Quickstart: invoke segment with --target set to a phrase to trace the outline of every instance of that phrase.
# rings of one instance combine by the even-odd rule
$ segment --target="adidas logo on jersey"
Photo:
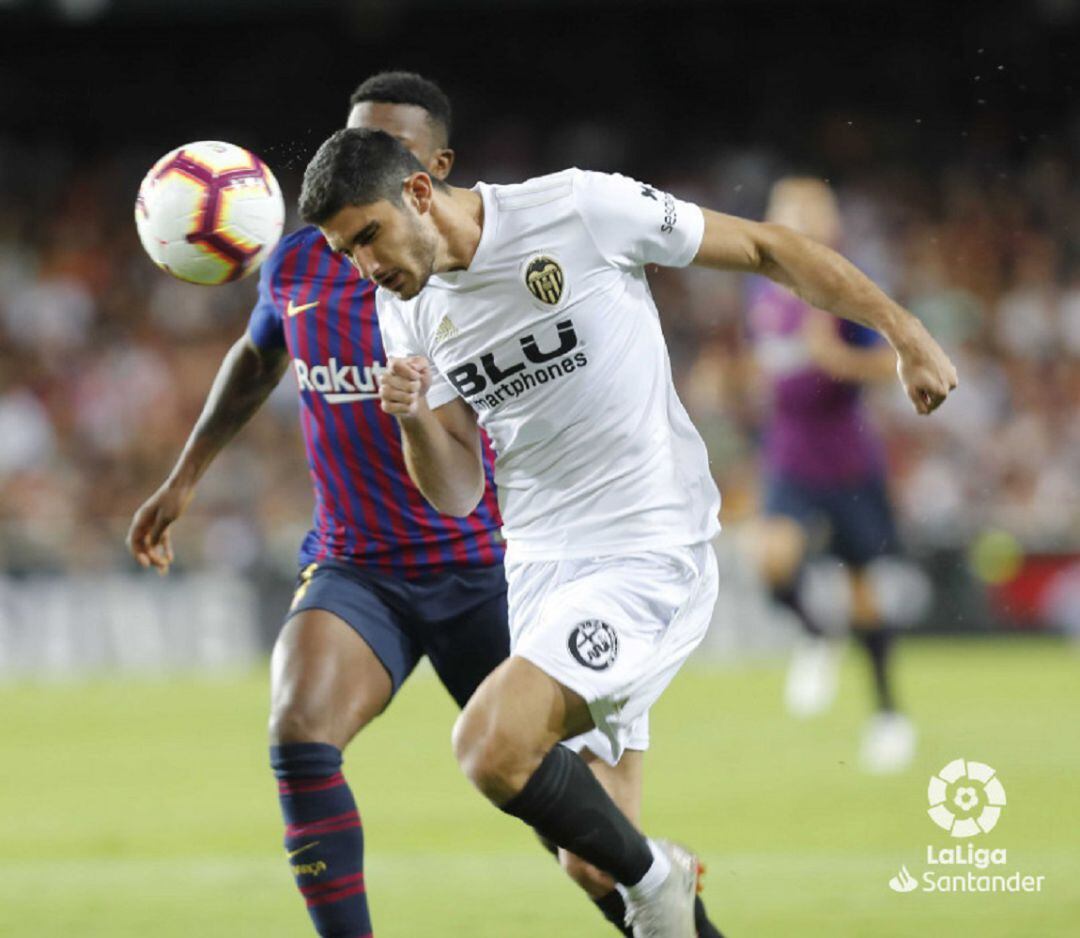
[[[384,364],[375,362],[367,366],[341,364],[332,356],[327,364],[311,366],[300,359],[293,359],[300,391],[321,392],[328,403],[345,403],[378,399],[377,379],[387,370]]]
[[[440,322],[434,334],[434,343],[438,344],[448,339],[458,335],[458,331],[449,316],[444,316]]]

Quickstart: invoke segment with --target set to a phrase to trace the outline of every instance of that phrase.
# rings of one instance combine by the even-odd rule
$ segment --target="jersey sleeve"
[[[650,264],[673,267],[686,267],[697,254],[704,232],[704,218],[700,208],[652,186],[624,176],[582,171],[575,179],[575,197],[578,210],[598,249],[610,263],[622,267],[638,267]]]
[[[260,270],[257,299],[249,320],[248,332],[253,342],[258,348],[266,350],[281,348],[286,346],[282,314],[274,300],[272,287],[280,265],[280,245],[272,253]]]
[[[839,327],[839,334],[846,344],[859,348],[873,348],[885,344],[884,338],[876,331],[860,324],[847,320],[840,320]]]
[[[412,328],[406,313],[395,300],[380,288],[376,293],[376,311],[385,352],[388,358],[405,358],[418,355],[430,359],[429,353]],[[432,362],[431,366],[431,383],[427,395],[428,406],[433,410],[449,402],[458,395],[456,390]]]

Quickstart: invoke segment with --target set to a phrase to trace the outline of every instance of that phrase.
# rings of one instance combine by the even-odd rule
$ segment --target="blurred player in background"
[[[898,538],[886,490],[883,447],[862,401],[862,385],[893,379],[896,373],[896,354],[876,332],[850,321],[837,321],[769,280],[753,284],[749,308],[749,326],[758,362],[768,384],[769,403],[763,441],[764,485],[762,516],[749,526],[747,541],[773,598],[793,613],[805,631],[789,669],[785,699],[792,714],[805,717],[824,711],[834,698],[841,645],[836,634],[807,608],[801,588],[807,557],[824,552],[844,562],[850,579],[850,623],[855,637],[866,651],[873,675],[876,711],[864,734],[860,760],[867,771],[892,772],[905,768],[913,756],[916,733],[909,719],[897,711],[891,676],[891,632],[879,613],[867,567],[875,560],[898,551]],[[819,179],[790,177],[777,181],[771,193],[766,219],[788,226],[832,248],[841,244],[840,217],[832,190]]]
[[[261,269],[258,300],[247,331],[224,359],[203,412],[165,484],[136,512],[127,541],[139,563],[166,572],[174,558],[168,530],[194,496],[196,485],[220,450],[263,404],[293,360],[299,386],[302,430],[315,494],[314,526],[301,546],[298,588],[273,652],[271,668],[271,760],[278,782],[291,868],[319,935],[356,938],[372,933],[363,872],[363,832],[354,799],[341,771],[342,750],[389,702],[424,654],[460,707],[483,678],[507,656],[509,644],[500,518],[491,479],[491,450],[484,449],[485,490],[476,510],[461,520],[437,513],[420,495],[405,471],[397,421],[380,411],[376,384],[386,361],[374,307],[374,283],[359,277],[348,260],[330,250],[316,227],[306,227],[284,238]],[[413,73],[389,72],[369,77],[352,96],[348,125],[384,129],[410,149],[434,178],[444,179],[452,167],[450,102],[436,85]],[[579,875],[579,881],[607,919],[623,932],[624,906],[620,894]],[[699,900],[695,906],[702,938],[715,936]]]
[[[382,132],[344,130],[327,139],[305,171],[300,216],[321,228],[331,246],[378,283],[378,318],[392,357],[381,384],[382,406],[400,420],[409,472],[432,504],[459,517],[472,511],[485,492],[480,426],[493,440],[506,533],[513,655],[483,682],[455,725],[454,750],[466,775],[499,809],[523,820],[580,862],[606,872],[624,893],[636,938],[693,938],[696,862],[690,851],[646,837],[637,829],[649,709],[705,634],[717,592],[718,570],[709,540],[717,533],[718,496],[704,446],[675,393],[667,352],[645,275],[646,264],[705,266],[761,273],[794,287],[821,306],[880,328],[900,354],[903,386],[919,412],[931,412],[957,383],[952,364],[922,326],[833,251],[782,226],[757,224],[702,209],[626,177],[570,170],[517,185],[457,189],[431,177],[406,149]],[[605,766],[609,790],[598,784],[589,762]]]

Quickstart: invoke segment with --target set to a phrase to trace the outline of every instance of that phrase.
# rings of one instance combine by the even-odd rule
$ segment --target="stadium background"
[[[130,214],[137,182],[156,156],[189,139],[227,139],[262,154],[294,201],[298,175],[317,143],[344,120],[347,95],[363,77],[383,67],[411,67],[440,80],[456,105],[456,183],[510,181],[571,165],[628,172],[718,209],[759,217],[770,181],[791,170],[828,177],[842,197],[849,255],[928,324],[956,358],[963,387],[932,420],[915,419],[895,387],[877,393],[911,567],[888,571],[882,586],[915,619],[900,684],[924,735],[918,765],[898,779],[867,780],[850,763],[865,702],[861,671],[850,661],[840,708],[812,728],[789,724],[779,707],[785,625],[769,614],[735,554],[724,555],[729,584],[709,648],[661,707],[647,819],[699,840],[713,867],[712,903],[734,934],[934,934],[976,920],[982,934],[1068,934],[1080,917],[1076,649],[1080,626],[1080,225],[1079,3],[1074,2],[626,2],[251,0],[0,0],[0,707],[0,934],[302,935],[303,916],[276,851],[277,820],[263,755],[264,653],[286,603],[311,505],[290,380],[212,469],[175,536],[179,564],[167,581],[134,570],[122,547],[129,514],[163,477],[197,414],[223,352],[245,326],[254,284],[207,290],[172,282],[141,255]],[[390,938],[446,927],[453,934],[603,933],[522,836],[464,789],[445,750],[450,708],[423,678],[354,754],[369,837],[376,928]],[[759,395],[745,377],[740,278],[666,271],[653,280],[682,394],[709,444],[731,531],[754,509]],[[1031,871],[1051,874],[1052,891],[1031,897],[893,896],[884,883],[934,835],[921,806],[926,776],[957,755],[984,759],[999,768],[1013,800],[996,835]]]

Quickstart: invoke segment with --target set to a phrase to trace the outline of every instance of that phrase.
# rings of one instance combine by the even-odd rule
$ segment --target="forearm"
[[[703,209],[704,233],[693,263],[702,266],[762,274],[789,287],[813,307],[867,326],[883,336],[897,354],[897,374],[917,413],[931,413],[957,384],[956,371],[945,353],[916,318],[892,301],[852,264],[832,250],[781,225],[759,223]]]
[[[780,225],[764,225],[765,233],[761,241],[760,273],[788,286],[811,306],[861,324],[877,331],[897,350],[907,342],[911,330],[918,325],[914,317],[891,299],[852,263],[834,250]]]
[[[415,416],[399,417],[402,435],[405,464],[410,476],[426,499],[439,511],[452,516],[463,517],[471,513],[479,503],[483,495],[485,480],[478,436],[475,440],[462,438],[451,433],[425,404]]]
[[[866,326],[880,333],[898,352],[911,340],[912,333],[922,333],[917,320],[887,296],[866,276],[837,252],[782,225],[752,222],[704,209],[705,233],[694,263],[703,266],[760,274],[788,287],[813,307]]]
[[[221,450],[254,415],[278,383],[288,363],[286,353],[268,353],[257,349],[245,335],[231,347],[223,360],[199,417],[167,481],[169,485],[186,488],[194,486]]]

